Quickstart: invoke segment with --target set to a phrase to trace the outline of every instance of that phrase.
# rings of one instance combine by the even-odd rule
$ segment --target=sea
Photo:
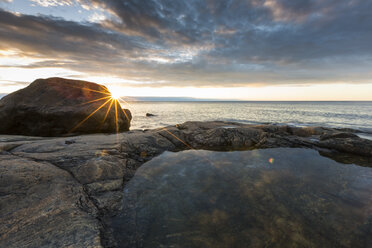
[[[290,101],[272,102],[255,101],[223,102],[219,101],[211,102],[200,101],[186,102],[162,102],[132,101],[134,102],[122,103],[122,108],[129,108],[132,113],[133,118],[131,124],[131,129],[149,129],[182,123],[188,121],[227,121],[252,124],[263,124],[270,123],[280,125],[305,126],[318,126],[356,129],[366,133],[372,134],[372,101],[334,101],[330,102]],[[155,115],[151,117],[145,116],[148,113]]]

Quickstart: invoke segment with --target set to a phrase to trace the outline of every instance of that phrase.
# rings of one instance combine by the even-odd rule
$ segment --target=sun
[[[120,92],[114,90],[114,91],[109,92],[111,93],[111,99],[115,100],[119,100],[121,96],[120,97]]]

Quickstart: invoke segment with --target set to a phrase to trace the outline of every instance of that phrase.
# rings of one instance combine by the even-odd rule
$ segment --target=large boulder
[[[92,133],[111,133],[124,131],[128,131],[130,126],[131,116],[130,110],[122,109],[118,101],[112,98],[111,94],[106,87],[98,84],[89,82],[59,78],[49,78],[47,79],[38,79],[25,88],[10,94],[4,97],[0,100],[0,134],[13,134],[37,136],[57,136]]]

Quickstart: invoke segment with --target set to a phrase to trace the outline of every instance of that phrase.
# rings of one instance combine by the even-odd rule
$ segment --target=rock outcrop
[[[89,82],[58,78],[50,78],[48,79],[38,79],[25,88],[3,97],[0,101],[0,133],[5,134],[11,134],[37,136],[56,136],[93,133],[111,133],[129,130],[131,118],[131,114],[129,110],[121,108],[119,102],[113,99],[107,88],[101,85]]]
[[[257,149],[281,147],[293,147],[315,149],[322,155],[340,162],[372,167],[372,141],[360,138],[352,130],[348,131],[321,127],[307,127],[303,128],[274,125],[249,125],[237,123],[217,122],[187,122],[183,124],[153,130],[141,131],[130,131],[123,134],[114,134],[110,135],[96,134],[71,137],[48,138],[0,135],[0,224],[0,247],[45,247],[49,244],[60,247],[72,244],[76,247],[116,247],[116,242],[112,235],[110,227],[106,222],[106,218],[116,215],[122,205],[123,189],[140,165],[165,151],[178,151],[190,149],[220,150],[224,151]]]

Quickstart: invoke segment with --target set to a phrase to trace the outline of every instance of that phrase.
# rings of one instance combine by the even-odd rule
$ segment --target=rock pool
[[[367,247],[372,244],[372,168],[358,166],[351,164],[342,164],[320,155],[315,150],[295,148],[277,148],[247,151],[227,152],[217,152],[198,150],[185,151],[176,153],[166,152],[141,166],[124,190],[123,208],[119,215],[112,218],[110,224],[113,229],[115,239],[120,247],[302,247]]]

